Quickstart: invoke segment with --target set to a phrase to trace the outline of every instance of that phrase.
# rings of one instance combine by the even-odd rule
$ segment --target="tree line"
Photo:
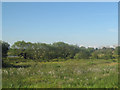
[[[62,42],[56,42],[52,44],[40,43],[34,43],[22,41],[18,41],[14,43],[10,48],[10,46],[7,42],[1,41],[0,42],[0,47],[2,47],[2,56],[3,58],[9,56],[17,56],[21,58],[28,59],[33,59],[33,60],[37,59],[41,60],[58,59],[117,59],[120,54],[120,49],[119,51],[120,46],[119,46],[115,48],[110,48],[104,47],[100,49],[96,48],[92,48],[88,47],[89,48],[81,47],[80,47],[76,45],[72,45]]]

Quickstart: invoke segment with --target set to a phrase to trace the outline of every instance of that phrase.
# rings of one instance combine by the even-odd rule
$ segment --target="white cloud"
[[[117,33],[118,31],[118,29],[108,29],[109,32],[113,32]]]

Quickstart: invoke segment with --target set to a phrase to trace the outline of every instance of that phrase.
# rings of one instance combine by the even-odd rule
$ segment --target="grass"
[[[3,74],[2,75],[3,83],[2,81],[3,88],[117,88],[118,86],[118,63],[112,60],[74,60],[60,61],[59,59],[59,62],[37,62],[30,60],[19,62],[16,60],[10,60],[11,64],[15,66],[22,66],[18,68],[14,67],[7,67],[2,69]],[[23,66],[29,66],[27,67],[21,67]]]

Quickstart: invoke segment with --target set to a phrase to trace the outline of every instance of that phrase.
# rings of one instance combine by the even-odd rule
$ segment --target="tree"
[[[49,49],[48,45],[44,43],[34,43],[33,46],[33,57],[36,59],[47,59],[49,55],[48,56]]]
[[[97,50],[98,52],[98,58],[101,59],[112,59],[113,57],[112,58],[113,54],[113,50],[115,49],[111,48],[108,48],[104,47],[101,49]]]
[[[77,45],[69,45],[68,49],[68,53],[69,53],[67,57],[69,60],[69,58],[72,59],[74,58],[75,54],[79,52],[80,49],[79,48]]]
[[[91,57],[91,58],[96,59],[98,59],[98,53],[99,52],[96,51],[92,52]]]
[[[117,59],[118,59],[119,56],[120,58],[120,46],[119,46],[117,47],[116,47],[113,53],[113,57]]]
[[[87,48],[87,49],[89,53],[91,53],[95,51],[95,49],[90,47]]]
[[[2,42],[2,57],[7,57],[7,53],[10,47],[10,46],[7,42],[1,41],[0,42],[1,44]]]
[[[0,41],[0,60],[2,56],[2,41]]]
[[[56,49],[55,50],[57,58],[66,58],[68,55],[69,54],[67,50],[69,49],[67,48],[69,45],[63,42],[55,42],[57,43],[53,43],[53,45]]]
[[[53,47],[55,48],[55,54],[57,55],[54,55],[58,58],[62,58],[66,59],[70,58],[74,58],[74,55],[79,52],[79,47],[75,45],[70,45],[66,43],[62,42],[55,42],[57,43],[53,43]]]
[[[90,57],[90,53],[88,51],[84,50],[81,51],[74,56],[75,59],[88,59]]]
[[[16,55],[20,57],[24,57],[22,58],[26,59],[26,54],[25,50],[28,48],[26,47],[27,45],[25,41],[19,41],[15,42],[12,46],[13,51],[14,49],[14,55]]]

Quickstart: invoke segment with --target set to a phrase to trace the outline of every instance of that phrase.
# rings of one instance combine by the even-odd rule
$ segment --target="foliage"
[[[61,42],[54,43],[51,45],[52,44],[38,43],[33,43],[22,41],[17,41],[19,42],[15,42],[11,49],[10,48],[9,53],[13,54],[14,55],[18,55],[16,56],[23,57],[25,59],[29,58],[30,59],[44,59],[42,60],[46,59],[44,60],[48,59],[63,58],[73,58],[75,54],[79,51],[79,47],[75,45],[71,45]]]
[[[117,59],[120,51],[119,49],[118,51],[119,47],[114,48],[110,48],[104,47],[100,49],[96,48],[97,49],[92,48],[88,47],[90,48],[80,47],[76,45],[72,45],[62,42],[56,42],[52,44],[40,43],[34,43],[22,41],[18,41],[14,43],[10,49],[8,53],[8,55],[17,56],[18,56],[25,59],[30,59],[37,60],[35,59],[44,60],[50,61],[48,60],[53,59],[75,59],[73,58],[80,59],[86,59],[90,58],[97,59]]]
[[[90,54],[87,50],[83,50],[81,51],[74,56],[75,59],[88,59],[90,56]]]
[[[0,49],[2,44],[2,55],[3,59],[5,57],[7,57],[7,53],[10,47],[10,46],[7,42],[1,41],[0,42]],[[0,52],[1,52],[1,51],[0,50]]]

